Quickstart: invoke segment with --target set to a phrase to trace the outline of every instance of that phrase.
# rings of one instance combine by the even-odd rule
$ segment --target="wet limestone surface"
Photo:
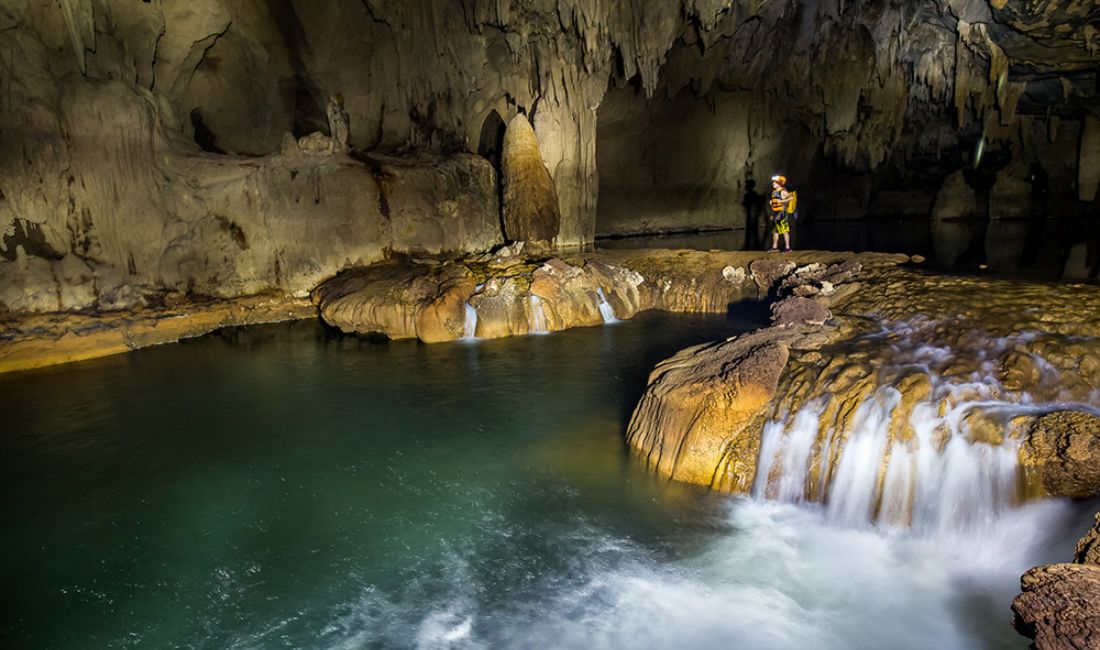
[[[1040,566],[1028,571],[1021,579],[1022,594],[1015,599],[1012,606],[1015,627],[1023,635],[1034,640],[1034,647],[1043,650],[1083,650],[1100,646],[1100,563],[1095,551],[1100,538],[1100,514],[1096,524],[1078,541],[1075,562]]]
[[[475,337],[497,338],[541,331],[555,331],[604,323],[609,313],[600,308],[605,301],[617,319],[628,319],[641,310],[653,309],[697,313],[724,313],[738,302],[765,300],[785,273],[796,268],[825,268],[851,262],[870,269],[889,268],[908,261],[907,255],[859,254],[809,251],[783,256],[752,252],[665,250],[614,251],[556,256],[531,254],[514,245],[497,252],[454,260],[409,260],[348,271],[322,284],[312,293],[324,321],[346,332],[382,334],[391,338],[417,338],[429,342],[459,339],[465,335],[457,320],[459,302],[471,305],[477,316]],[[441,300],[449,306],[442,313],[435,309]],[[820,320],[823,312],[815,311],[811,316]],[[826,282],[829,296],[836,289]]]
[[[985,278],[948,277],[890,268],[855,274],[834,286],[828,323],[815,326],[816,318],[805,318],[795,327],[785,325],[786,314],[798,312],[807,285],[797,281],[801,271],[793,267],[780,282],[781,294],[767,338],[790,350],[770,401],[758,407],[759,418],[749,426],[729,427],[724,445],[713,445],[707,460],[692,459],[708,469],[686,473],[678,470],[660,450],[680,449],[691,427],[668,426],[669,422],[693,423],[707,416],[707,395],[699,395],[691,404],[669,400],[661,383],[672,381],[657,371],[632,420],[629,441],[662,475],[736,492],[748,492],[754,485],[765,421],[781,421],[790,427],[797,413],[813,406],[818,420],[805,478],[805,498],[823,499],[843,457],[841,451],[852,432],[865,425],[871,403],[886,404],[881,425],[887,436],[879,456],[878,487],[870,515],[911,519],[911,506],[886,504],[893,449],[915,454],[922,444],[943,452],[953,437],[993,446],[1010,445],[1028,477],[1019,496],[1088,496],[1100,492],[1100,481],[1092,469],[1100,399],[1100,323],[1087,315],[1100,313],[1100,291],[1088,285],[1037,284]],[[736,356],[719,346],[692,354],[696,382],[703,387],[717,358],[734,368],[757,349],[749,343],[759,334],[741,336],[743,348]],[[928,431],[916,430],[923,420],[933,423]],[[692,376],[691,367],[679,369],[682,376]],[[772,477],[765,477],[760,489],[767,490]],[[719,382],[712,392],[728,390]],[[812,313],[825,309],[819,302]]]
[[[156,344],[172,342],[206,333],[224,327],[284,321],[315,317],[316,309],[308,300],[275,294],[261,294],[231,300],[189,301],[165,307],[102,313],[59,313],[10,316],[0,319],[0,373],[22,370],[113,355]]]

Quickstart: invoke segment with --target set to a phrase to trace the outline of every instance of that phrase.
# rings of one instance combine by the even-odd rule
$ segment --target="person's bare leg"
[[[772,234],[772,245],[770,250],[774,251],[778,250],[779,234],[780,233],[774,232]]]

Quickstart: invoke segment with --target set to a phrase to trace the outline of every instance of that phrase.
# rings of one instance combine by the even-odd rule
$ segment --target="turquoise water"
[[[542,336],[448,344],[374,343],[332,334],[311,322],[232,330],[193,341],[71,366],[0,376],[3,562],[2,645],[7,648],[571,648],[1026,647],[1008,626],[1008,609],[1020,572],[1038,561],[1065,559],[1088,522],[1088,508],[1052,502],[1022,509],[972,545],[828,526],[817,508],[735,499],[652,479],[633,462],[622,441],[625,425],[654,364],[684,346],[727,336],[751,326],[746,320],[647,313],[627,322]]]

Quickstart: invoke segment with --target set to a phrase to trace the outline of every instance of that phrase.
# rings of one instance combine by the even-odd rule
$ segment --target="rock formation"
[[[556,237],[560,228],[559,202],[551,177],[544,164],[535,133],[525,115],[516,115],[509,124],[504,137],[502,160],[502,206],[504,233],[509,240],[528,242],[543,242],[548,246]]]
[[[391,338],[417,338],[429,342],[458,339],[468,334],[463,327],[466,303],[476,315],[476,338],[495,338],[602,324],[606,319],[599,306],[605,301],[617,319],[628,319],[641,310],[654,309],[683,312],[725,313],[733,303],[766,297],[773,288],[757,271],[772,264],[763,253],[672,251],[611,251],[555,257],[529,257],[518,244],[491,254],[444,261],[421,259],[350,270],[320,285],[313,294],[323,320],[343,331],[384,335]],[[817,252],[799,254],[781,262],[794,267],[793,259],[816,259],[825,261],[804,266],[816,272],[800,274],[805,287],[827,284],[829,296],[836,292],[827,278],[839,282],[864,264],[887,267],[906,261],[906,256]],[[818,320],[822,313],[814,310],[807,319]]]
[[[1083,650],[1100,646],[1100,558],[1096,552],[1100,541],[1100,514],[1097,522],[1087,534],[1078,541],[1074,563],[1046,565],[1031,569],[1021,579],[1022,592],[1012,604],[1015,628],[1023,635],[1034,640],[1032,647],[1038,650]]]
[[[1100,416],[1087,412],[1071,410],[1052,412],[1036,418],[1031,424],[1024,444],[1021,450],[1021,460],[1026,476],[1036,484],[1035,489],[1042,493],[1082,498],[1100,494]],[[1091,360],[1095,365],[1095,356]]]
[[[864,516],[904,525],[916,517],[914,485],[907,477],[925,454],[939,455],[952,440],[964,441],[961,451],[980,444],[1004,454],[1014,467],[1002,493],[1015,500],[1015,460],[1023,467],[1029,496],[1091,496],[1100,493],[1100,477],[1096,473],[1097,418],[1093,404],[1100,381],[1100,325],[1083,322],[1079,314],[1100,310],[1100,294],[1083,285],[1056,287],[959,278],[932,278],[889,267],[867,270],[855,262],[802,265],[766,257],[750,265],[754,276],[779,299],[773,304],[773,327],[721,343],[689,349],[658,366],[629,426],[628,441],[660,475],[724,490],[823,500],[841,467],[843,450],[852,437],[875,431],[881,480],[867,488],[875,493]],[[810,436],[794,474],[763,454],[764,422]],[[760,355],[764,344],[779,349],[757,370],[770,380],[753,384],[752,399],[740,399],[744,363]],[[1058,404],[1062,410],[1035,414],[1033,404]],[[813,418],[812,430],[793,421],[803,416]]]

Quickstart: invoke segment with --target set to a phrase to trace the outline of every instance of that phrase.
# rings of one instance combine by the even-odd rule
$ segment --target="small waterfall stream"
[[[543,307],[542,300],[537,296],[533,294],[529,295],[531,316],[530,323],[530,334],[544,334],[549,333],[547,321]]]
[[[613,308],[607,300],[602,288],[597,288],[596,292],[598,300],[598,307],[601,315],[605,323],[611,323],[618,322]]]
[[[478,317],[476,309],[467,301],[465,304],[465,316],[463,332],[463,339],[476,339],[476,329]]]
[[[811,399],[793,413],[782,413],[764,426],[753,494],[758,498],[794,503],[822,501],[826,519],[833,524],[860,527],[871,523],[935,534],[985,527],[1020,499],[1018,456],[1022,432],[1013,429],[1013,418],[1068,406],[1062,402],[1046,402],[1025,391],[1009,390],[998,377],[996,360],[1008,351],[1021,349],[1027,335],[993,340],[987,348],[964,350],[926,340],[929,331],[905,326],[887,333],[891,340],[880,351],[877,387],[856,407],[846,426],[840,425],[836,409],[828,410],[829,401],[843,397],[827,393]],[[1057,384],[1057,372],[1037,355],[1034,361],[1043,371],[1043,383]],[[914,390],[914,375],[926,377],[928,391]],[[1092,409],[1088,404],[1070,405]]]

